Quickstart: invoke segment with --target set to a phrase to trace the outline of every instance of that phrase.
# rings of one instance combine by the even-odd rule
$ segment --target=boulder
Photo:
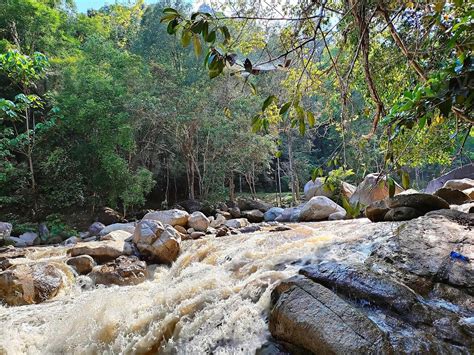
[[[416,209],[411,207],[399,207],[391,209],[384,215],[384,221],[401,221],[410,220],[418,217],[422,215],[423,215],[423,213]]]
[[[81,239],[75,236],[71,236],[73,237],[70,237],[65,240],[64,240],[62,244],[66,246],[71,246],[76,244],[82,241],[81,240]]]
[[[221,214],[218,213],[215,218],[210,224],[211,227],[216,228],[217,228],[222,225],[226,223],[227,219]]]
[[[177,209],[171,209],[173,210],[156,211],[150,212],[145,215],[143,219],[146,220],[153,220],[158,221],[164,224],[167,224],[173,226],[178,225],[186,227],[188,221],[189,215],[186,211],[181,210]]]
[[[268,210],[272,207],[272,205],[261,200],[257,199],[241,198],[241,197],[237,199],[237,205],[241,211],[258,209],[262,212],[266,212]]]
[[[197,200],[191,199],[187,200],[186,200],[178,202],[178,205],[185,209],[187,212],[191,214],[197,211],[202,211],[203,206],[201,202]]]
[[[271,207],[264,215],[264,220],[267,222],[271,221],[275,221],[277,217],[281,215],[284,211],[284,209],[279,207]]]
[[[145,262],[140,260],[135,256],[121,256],[114,260],[101,266],[95,266],[88,276],[92,279],[95,284],[110,285],[118,285],[122,286],[127,285],[135,285],[144,282],[148,275],[147,266]]]
[[[257,209],[253,209],[255,210],[243,211],[241,213],[242,217],[247,219],[249,222],[254,223],[258,223],[263,221],[264,219],[264,213],[261,211]]]
[[[9,237],[10,237],[13,228],[12,224],[5,222],[0,222],[0,239],[5,239]]]
[[[71,266],[76,270],[78,274],[87,274],[91,272],[93,268],[96,264],[94,260],[91,256],[87,255],[79,255],[81,256],[72,257],[67,260],[66,263]]]
[[[443,187],[435,192],[434,195],[439,197],[443,199],[451,205],[461,205],[465,203],[470,201],[470,197],[462,191],[460,190],[449,188]]]
[[[314,196],[309,201],[304,204],[301,210],[300,217],[300,221],[315,221],[327,219],[331,214],[335,212],[339,212],[345,216],[346,212],[344,209],[328,198],[323,196]]]
[[[232,219],[228,220],[224,223],[225,225],[226,226],[230,228],[235,228],[237,229],[245,227],[249,225],[249,221],[245,218],[240,218],[238,219]]]
[[[465,193],[468,197],[469,195],[470,200],[474,200],[474,188],[469,188],[471,189],[466,189],[462,191]]]
[[[103,223],[99,222],[95,222],[91,224],[88,229],[89,235],[90,236],[98,236],[101,231],[106,227]]]
[[[114,231],[118,231],[119,230],[128,232],[132,234],[134,234],[133,233],[135,229],[135,225],[134,221],[129,223],[117,223],[109,225],[102,229],[99,233],[100,236],[104,236]]]
[[[228,212],[231,214],[232,218],[240,218],[241,216],[241,209],[240,211],[239,207],[235,206],[235,207],[230,208],[229,207]]]
[[[191,239],[199,239],[205,236],[206,234],[203,232],[195,231],[191,233],[190,236]]]
[[[448,188],[462,191],[467,189],[474,188],[474,179],[468,178],[464,178],[462,179],[454,179],[446,181],[443,186],[444,188]]]
[[[347,214],[347,212],[345,211],[338,211],[333,213],[328,216],[328,220],[344,220],[346,218]]]
[[[474,202],[469,202],[471,203],[467,203],[460,205],[454,205],[450,206],[450,208],[456,210],[466,213],[474,213]]]
[[[40,244],[40,239],[37,233],[31,232],[26,232],[22,234],[18,237],[23,241],[24,241],[27,246],[31,246]]]
[[[310,180],[305,184],[304,189],[304,195],[306,200],[308,200],[315,196],[319,196],[332,197],[333,193],[327,188],[324,182],[325,178],[323,178],[319,177],[314,180]]]
[[[300,221],[300,216],[303,205],[302,205],[295,207],[285,208],[281,215],[276,218],[275,221],[280,222],[296,222]]]
[[[474,162],[463,166],[459,168],[453,170],[429,182],[424,192],[427,193],[432,193],[442,187],[447,181],[452,180],[458,179],[469,178],[474,179]]]
[[[122,230],[116,230],[100,237],[101,242],[102,241],[106,240],[121,241],[126,241],[129,239],[131,239],[132,233]]]
[[[202,212],[196,211],[191,214],[188,219],[187,223],[190,228],[192,228],[196,231],[198,231],[205,232],[209,226],[210,225],[210,221],[208,219]]]
[[[109,207],[105,207],[99,212],[97,220],[99,221],[105,225],[109,225],[117,223],[123,222],[123,218],[121,214],[117,211]]]
[[[177,225],[173,227],[180,233],[183,234],[187,234],[187,229],[182,226]]]
[[[85,243],[79,243],[72,247],[70,251],[71,256],[88,255],[92,257],[96,261],[100,263],[109,261],[113,260],[122,255],[132,255],[132,248],[130,243],[122,241],[106,240],[108,241],[93,241]]]
[[[416,209],[419,213],[424,214],[430,211],[441,209],[449,209],[449,205],[446,201],[439,197],[430,194],[420,193],[415,194],[403,195],[393,196],[395,197],[388,199],[387,204],[390,209],[401,207],[410,207]]]
[[[369,318],[325,287],[301,276],[295,276],[279,284],[272,292],[273,307],[271,311],[269,327],[273,337],[300,347],[315,354],[364,354],[389,353],[391,349],[386,336]]]
[[[11,266],[15,264],[16,259],[20,260],[26,257],[26,256],[31,249],[22,249],[16,248],[12,246],[8,246],[6,247],[0,248],[0,271],[5,270]]]
[[[348,199],[353,195],[356,189],[356,186],[353,185],[343,181],[341,185],[341,194]]]
[[[360,204],[366,206],[376,201],[382,200],[389,197],[389,192],[388,185],[386,181],[386,176],[381,176],[378,174],[368,174],[364,179],[357,187],[353,194],[349,200],[352,205]],[[404,190],[396,183],[395,193],[397,194],[402,192]]]
[[[13,245],[16,247],[27,247],[27,245],[25,241],[17,237],[9,236],[11,237],[4,238],[4,239],[7,243],[8,244]]]
[[[160,222],[156,220],[148,220],[144,219],[138,224],[133,237],[133,241],[140,253],[146,257],[152,262],[170,264],[177,258],[180,250],[181,238],[180,234],[170,225],[164,225]]]
[[[73,272],[67,270],[68,268],[62,264],[51,262],[39,262],[41,263],[24,264],[14,265],[0,273],[0,301],[12,306],[40,303],[56,296],[61,289],[68,284],[69,280],[73,279]]]
[[[373,222],[379,222],[384,220],[385,215],[390,209],[387,204],[387,200],[381,200],[372,203],[365,208],[365,216]]]

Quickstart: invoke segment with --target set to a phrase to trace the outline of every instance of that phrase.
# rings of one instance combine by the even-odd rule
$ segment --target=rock
[[[210,224],[211,227],[216,228],[217,228],[222,225],[226,223],[227,219],[221,214],[217,214],[215,218]]]
[[[264,219],[264,213],[257,209],[253,209],[255,210],[243,211],[241,213],[242,217],[247,219],[250,223],[258,223],[263,221]]]
[[[265,212],[271,208],[271,204],[265,202],[261,200],[257,199],[242,198],[238,198],[236,202],[237,202],[237,205],[241,211],[251,210],[255,210],[256,209],[262,211],[260,212]]]
[[[131,239],[132,233],[122,230],[116,230],[100,237],[101,242],[102,241],[106,240],[121,241],[128,241],[128,239]]]
[[[66,246],[71,246],[76,244],[82,241],[81,239],[75,236],[73,236],[63,241],[63,243],[62,244]]]
[[[285,231],[292,230],[292,228],[286,225],[282,225],[274,227],[273,228],[268,231],[270,232],[280,232]]]
[[[371,220],[373,222],[379,222],[384,220],[385,215],[390,209],[388,205],[386,200],[381,200],[372,203],[365,208],[365,216]]]
[[[227,220],[224,225],[230,228],[235,228],[237,229],[245,227],[249,225],[249,221],[245,218],[241,218],[237,219],[233,219]]]
[[[232,218],[240,218],[241,216],[241,209],[240,211],[239,207],[235,206],[235,207],[230,208],[229,207],[228,212],[231,214]]]
[[[264,213],[264,220],[268,222],[269,221],[275,221],[277,217],[281,215],[284,211],[284,209],[279,207],[273,207],[268,210],[268,211]]]
[[[85,243],[79,243],[70,249],[71,256],[88,255],[98,262],[106,262],[117,258],[122,255],[132,255],[132,248],[130,243],[122,241],[106,240],[108,241],[93,241]]]
[[[462,191],[467,189],[474,188],[474,179],[468,178],[464,178],[462,179],[454,179],[446,181],[443,186],[444,188],[448,188]]]
[[[474,226],[474,214],[472,213],[466,213],[462,211],[453,209],[441,209],[443,210],[438,210],[432,211],[427,213],[426,216],[443,216],[462,225],[469,226]]]
[[[423,215],[423,213],[416,209],[411,207],[396,207],[398,208],[390,209],[384,216],[384,220],[387,221],[401,221],[410,220],[418,217],[422,215]]]
[[[451,205],[461,205],[465,203],[470,201],[470,197],[462,191],[444,187],[435,192],[434,195],[439,197],[443,199]]]
[[[455,169],[449,172],[444,175],[433,180],[429,182],[425,190],[425,193],[432,193],[443,186],[448,180],[467,178],[474,179],[474,164],[472,163],[463,166],[460,168]]]
[[[328,198],[323,196],[315,196],[303,205],[300,215],[300,221],[316,221],[326,219],[334,212],[339,212],[345,216],[345,210],[334,202]]]
[[[99,233],[100,236],[104,236],[114,231],[119,231],[117,230],[125,231],[129,233],[133,234],[135,229],[135,225],[134,221],[129,223],[117,223],[109,225],[102,229]]]
[[[112,285],[135,285],[144,282],[148,275],[146,264],[144,261],[140,261],[136,256],[121,256],[105,265],[95,266],[89,276],[94,282],[95,284]]]
[[[171,209],[173,210],[156,211],[150,212],[145,215],[143,219],[146,220],[153,220],[158,221],[164,224],[167,224],[173,226],[178,225],[186,227],[188,221],[189,215],[186,211],[184,211],[177,209]]]
[[[193,239],[199,239],[205,236],[206,234],[203,232],[195,231],[190,234],[190,238]]]
[[[352,205],[360,204],[366,206],[376,201],[382,200],[389,197],[389,191],[385,176],[382,177],[378,174],[368,174],[364,179],[357,187],[353,194],[349,200]],[[396,183],[396,189],[395,194],[401,193],[404,190]]]
[[[217,210],[217,214],[218,214],[224,217],[226,221],[227,220],[232,219],[232,214],[231,216],[230,212],[223,211],[219,210]]]
[[[306,200],[308,200],[315,196],[324,196],[329,198],[332,197],[333,193],[327,188],[324,182],[325,178],[321,178],[319,177],[314,180],[310,180],[305,184],[304,189],[304,195]]]
[[[201,202],[197,200],[192,199],[181,201],[177,204],[183,207],[187,212],[191,214],[198,211],[202,211],[202,208],[203,206]]]
[[[275,220],[275,221],[280,222],[296,222],[300,221],[300,216],[303,205],[299,205],[301,206],[286,208],[284,209],[281,215],[278,216]]]
[[[96,264],[94,260],[91,256],[87,255],[79,255],[81,256],[72,257],[68,259],[66,263],[71,266],[76,270],[78,274],[87,274],[92,271],[93,268]]]
[[[227,235],[228,231],[229,230],[225,227],[224,227],[217,229],[216,233],[216,237],[222,237],[226,235]]]
[[[346,211],[342,212],[343,211],[338,211],[333,213],[328,216],[328,220],[343,220],[345,219],[347,214]]]
[[[196,231],[205,232],[209,226],[210,222],[206,216],[201,212],[197,211],[198,212],[193,212],[189,217],[187,223],[189,227],[194,229]]]
[[[94,222],[89,226],[88,231],[90,236],[98,236],[101,231],[106,227],[103,223],[99,222]]]
[[[29,250],[27,249],[22,249],[16,248],[12,246],[8,246],[6,247],[0,248],[0,271],[4,270],[15,264],[15,259],[20,259],[25,258]]]
[[[45,223],[40,223],[38,227],[39,236],[40,240],[44,241],[48,241],[49,244],[53,243],[49,240],[50,238],[50,233],[48,228]],[[63,240],[59,241],[60,242]]]
[[[109,225],[118,223],[123,222],[123,218],[121,214],[113,209],[109,207],[104,207],[99,213],[98,217],[98,221],[102,222],[105,225]]]
[[[449,204],[440,197],[429,194],[421,193],[416,194],[402,195],[397,195],[390,199],[388,199],[387,204],[390,209],[393,209],[399,207],[410,207],[415,209],[422,214],[435,210],[440,209],[449,209]]]
[[[13,228],[12,224],[5,222],[0,222],[0,239],[5,239],[11,236],[11,232]]]
[[[187,230],[187,234],[191,234],[195,232],[196,231],[192,228],[188,228]]]
[[[251,233],[262,230],[261,229],[261,227],[257,225],[251,225],[239,229],[240,232],[245,234],[246,233]]]
[[[16,247],[27,247],[27,245],[25,241],[17,237],[13,237],[11,236],[4,239],[7,243],[8,244],[13,245]]]
[[[408,189],[406,190],[401,192],[397,195],[404,195],[415,194],[420,193],[420,192],[414,189]]]
[[[341,194],[348,199],[353,195],[356,189],[356,186],[353,185],[343,181],[341,185]]]
[[[384,334],[370,319],[325,287],[301,276],[296,276],[279,284],[272,293],[273,306],[270,316],[270,331],[273,337],[301,347],[316,354],[349,354],[353,353],[362,354],[389,353],[391,349]]]
[[[173,227],[178,231],[178,232],[182,234],[186,234],[188,233],[186,229],[187,228],[182,227],[184,226],[177,225]]]
[[[151,262],[171,264],[170,263],[177,259],[180,249],[181,239],[179,232],[174,229],[171,225],[164,225],[160,222],[155,220],[148,220],[144,219],[138,224],[133,237],[133,241],[136,245],[140,253],[147,257]]]
[[[57,295],[61,288],[68,284],[68,281],[73,279],[72,272],[68,271],[65,266],[58,263],[50,262],[39,262],[41,263],[23,264],[15,265],[0,273],[0,301],[12,306],[39,303],[52,298]]]
[[[462,191],[465,193],[468,197],[469,195],[470,200],[474,200],[474,188],[469,188],[471,189],[466,189]]]

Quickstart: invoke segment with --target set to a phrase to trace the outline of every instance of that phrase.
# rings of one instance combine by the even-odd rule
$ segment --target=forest
[[[80,14],[72,0],[3,0],[0,9],[0,219],[26,221],[58,220],[79,211],[92,216],[100,207],[109,206],[128,216],[144,208],[167,208],[182,200],[197,199],[211,203],[234,199],[236,194],[270,195],[280,203],[291,205],[300,200],[305,182],[319,176],[356,183],[369,173],[383,172],[407,187],[422,189],[428,181],[451,168],[470,163],[474,157],[473,124],[472,4],[461,1],[431,3],[386,1],[301,1],[280,5],[226,1],[208,4],[169,0],[147,5],[141,0],[125,4],[117,3]]]

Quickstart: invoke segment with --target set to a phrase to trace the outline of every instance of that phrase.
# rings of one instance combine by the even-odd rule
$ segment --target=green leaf
[[[256,87],[253,83],[249,82],[247,82],[251,89],[251,91],[253,95],[257,95],[257,91]]]
[[[308,123],[310,127],[314,127],[315,123],[315,118],[313,113],[309,111],[307,111],[307,115]]]
[[[283,116],[288,113],[289,110],[292,104],[292,102],[289,102],[285,103],[285,104],[281,106],[279,113],[282,117]]]
[[[201,42],[199,36],[195,35],[194,34],[193,39],[194,52],[197,58],[198,57],[201,55],[202,51]]]
[[[200,21],[194,22],[191,26],[191,31],[196,34],[197,34],[201,33],[204,27],[204,21],[202,20],[198,20]]]
[[[179,14],[178,11],[172,8],[168,7],[168,8],[163,9],[163,13],[166,14],[174,14],[178,15]]]
[[[212,43],[215,42],[216,38],[216,33],[214,30],[209,33],[208,34],[206,37],[206,42]]]
[[[177,30],[178,22],[175,18],[174,20],[170,21],[167,27],[167,33],[170,34],[175,34]]]
[[[422,129],[423,129],[426,124],[427,119],[427,115],[425,115],[421,117],[418,123],[419,128]]]
[[[221,26],[220,29],[224,37],[224,42],[223,42],[225,45],[228,44],[231,38],[230,32],[226,26]]]
[[[389,192],[389,197],[392,198],[395,194],[395,181],[391,176],[387,175],[387,180]]]
[[[275,103],[277,102],[277,98],[273,95],[270,95],[264,102],[262,106],[262,112],[264,112],[268,106],[270,106],[274,101]]]
[[[282,154],[282,152],[281,151],[277,151],[275,154],[275,158],[281,158]]]
[[[410,188],[410,179],[409,175],[406,171],[402,170],[401,175],[401,180],[402,186],[405,190]]]
[[[301,135],[305,135],[306,125],[304,120],[299,120],[299,131]]]
[[[184,30],[182,31],[181,40],[182,46],[185,47],[189,46],[191,40],[192,34],[192,32],[188,30]]]

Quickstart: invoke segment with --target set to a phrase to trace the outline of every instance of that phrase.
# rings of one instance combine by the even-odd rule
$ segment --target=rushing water
[[[331,224],[327,224],[327,228],[316,228],[299,224],[292,231],[280,232],[262,232],[250,234],[183,242],[181,254],[177,261],[170,267],[159,266],[151,270],[151,279],[137,286],[121,287],[101,287],[83,291],[78,286],[74,286],[62,295],[42,304],[17,307],[0,307],[0,353],[14,354],[19,353],[161,353],[180,354],[213,353],[253,353],[265,342],[269,335],[267,320],[271,291],[277,282],[296,273],[299,261],[314,257],[323,246],[330,244],[336,236],[331,233]]]

